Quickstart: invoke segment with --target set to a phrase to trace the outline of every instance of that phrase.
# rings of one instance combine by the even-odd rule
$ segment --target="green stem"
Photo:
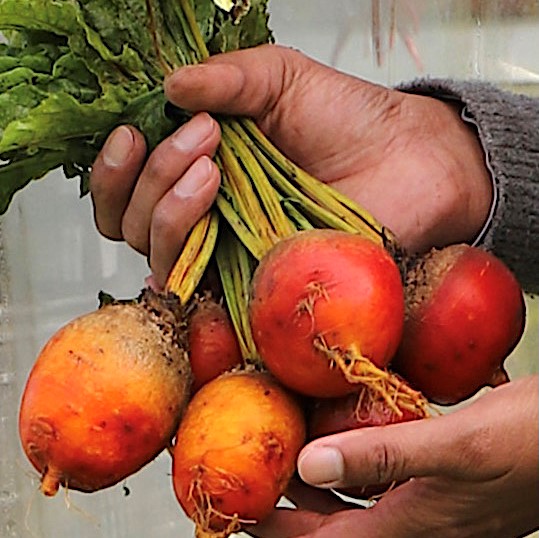
[[[252,335],[248,314],[249,288],[254,263],[250,258],[243,244],[232,234],[225,230],[222,235],[216,250],[216,258],[227,306],[238,340],[242,354],[244,364],[260,365],[260,361]]]
[[[271,177],[276,181],[279,188],[288,188],[287,183],[295,184],[301,191],[318,205],[335,215],[335,218],[349,224],[356,232],[366,236],[375,241],[384,244],[396,242],[391,232],[384,227],[365,210],[357,204],[328,185],[321,182],[308,174],[279,152],[268,140],[252,120],[244,119],[241,124],[260,153],[264,153],[267,157],[266,161],[271,163],[272,173]],[[282,172],[274,175],[277,166]]]
[[[252,187],[250,179],[245,173],[240,161],[235,154],[227,140],[223,140],[218,148],[217,157],[217,162],[220,166],[223,176],[223,187],[230,193],[230,197],[233,201],[234,207],[251,232],[257,236],[263,243],[268,241],[272,244],[269,238],[272,232],[272,228],[263,211],[258,198]]]
[[[190,42],[193,49],[195,51],[199,61],[203,61],[209,57],[209,52],[200,31],[196,18],[194,9],[191,0],[178,0],[182,9],[180,10],[185,17],[181,17],[183,27],[187,38]]]
[[[274,243],[279,238],[287,237],[296,231],[281,206],[280,197],[273,187],[259,161],[253,153],[251,145],[245,143],[244,138],[238,135],[238,130],[241,132],[238,122],[235,120],[230,120],[221,122],[224,137],[237,154],[246,171],[252,185],[255,187],[267,215],[268,224],[266,229],[272,229],[272,235],[271,242]]]
[[[222,194],[219,194],[216,200],[216,203],[221,213],[235,233],[250,252],[257,260],[261,260],[267,250],[265,246],[257,235],[252,233],[248,226],[243,221],[235,209]]]
[[[296,230],[309,230],[315,228],[315,227],[296,206],[295,201],[290,199],[283,199],[282,204],[284,209],[289,217],[295,224]]]

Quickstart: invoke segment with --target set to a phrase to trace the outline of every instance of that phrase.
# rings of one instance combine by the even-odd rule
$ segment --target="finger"
[[[275,105],[293,75],[291,71],[306,63],[306,58],[298,52],[283,47],[272,45],[265,45],[259,47],[213,56],[205,63],[181,68],[167,78],[164,85],[166,97],[174,104],[191,111],[204,110],[260,118],[266,115]]]
[[[115,129],[108,138],[103,148],[94,162],[90,176],[90,189],[94,210],[94,217],[97,228],[102,235],[111,239],[122,239],[121,225],[123,214],[127,205],[137,177],[144,161],[146,150],[145,142],[141,133],[131,126],[124,125]]]
[[[154,209],[163,196],[171,189],[194,162],[203,155],[213,155],[220,140],[220,131],[217,122],[206,113],[200,113],[195,116],[172,135],[159,144],[149,157],[140,175],[125,211],[122,226],[122,235],[133,248],[145,254],[149,254],[150,229]],[[196,191],[192,190],[188,195],[192,203]],[[175,195],[186,197],[180,191]]]
[[[280,506],[267,518],[257,525],[247,528],[247,533],[252,536],[263,538],[270,538],[277,537],[282,538],[303,535],[322,525],[326,520],[325,516],[335,513],[348,510],[352,507],[361,510],[362,508],[342,500],[332,492],[324,491],[305,485],[301,481],[293,479],[288,486],[285,497],[297,507],[295,509]]]
[[[376,508],[368,510],[351,509],[328,515],[306,510],[297,510],[278,508],[267,518],[257,525],[247,529],[248,533],[257,538],[352,538],[363,536],[371,538],[385,538],[389,536],[412,537],[414,534],[401,534],[399,528],[395,526],[396,516],[392,517],[386,512],[377,512]]]
[[[335,488],[384,484],[421,476],[431,476],[453,472],[460,461],[459,457],[470,441],[468,434],[462,434],[452,415],[447,415],[406,423],[348,431],[316,440],[305,447],[298,458],[298,471],[301,477],[306,483],[326,488]]]
[[[314,511],[302,510],[298,510],[287,508],[277,508],[266,518],[260,523],[255,526],[250,527],[246,527],[245,531],[251,536],[258,538],[294,538],[305,535],[313,531],[322,526],[327,516]]]
[[[152,270],[154,279],[159,287],[163,288],[168,276],[189,231],[203,215],[207,212],[214,200],[219,187],[220,175],[217,165],[207,156],[200,156],[191,166],[182,177],[160,200],[153,211],[150,232],[150,266]]]
[[[346,502],[336,495],[333,491],[321,490],[305,484],[298,480],[292,480],[289,485],[286,491],[286,498],[298,508],[304,510],[313,511],[324,514],[329,514],[338,511],[351,508],[351,504]]]

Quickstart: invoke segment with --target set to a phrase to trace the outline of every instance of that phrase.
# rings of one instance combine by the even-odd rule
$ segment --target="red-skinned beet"
[[[242,358],[240,347],[231,321],[226,310],[223,305],[209,298],[196,301],[192,312],[189,316],[188,327],[189,358],[193,375],[193,390],[197,391],[200,387],[221,374],[241,364]]]
[[[362,401],[360,394],[353,393],[339,398],[322,398],[314,400],[309,407],[308,435],[311,440],[327,435],[365,427],[380,426],[424,418],[425,414],[423,408],[411,409],[401,409],[401,415],[388,406],[383,399],[367,406]]]
[[[364,391],[333,399],[334,398],[317,399],[313,400],[308,407],[307,427],[308,439],[312,440],[329,435],[357,429],[401,423],[428,417],[427,410],[423,406],[400,408],[398,411],[392,407],[388,406],[386,400],[380,399],[374,402],[369,401]],[[339,492],[359,499],[367,499],[381,495],[396,484],[379,484],[338,489]]]
[[[283,384],[304,395],[318,397],[338,397],[357,390],[357,381],[368,383],[372,374],[379,381],[380,369],[386,366],[395,353],[401,337],[404,315],[403,287],[399,270],[391,255],[381,246],[358,235],[332,230],[313,230],[298,233],[278,243],[262,260],[254,274],[250,304],[250,320],[255,342],[265,365]]]
[[[445,405],[455,404],[471,396],[483,386],[495,386],[508,380],[502,364],[521,338],[525,323],[525,303],[519,283],[507,266],[490,252],[463,243],[432,251],[418,261],[409,272],[406,279],[406,316],[402,342],[391,366],[432,402]]]

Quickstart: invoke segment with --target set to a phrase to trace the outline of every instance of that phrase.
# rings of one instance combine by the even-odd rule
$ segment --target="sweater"
[[[410,93],[425,95],[441,99],[459,101],[463,104],[462,114],[463,120],[475,124],[493,180],[495,194],[490,217],[475,243],[491,251],[506,263],[515,274],[524,290],[530,293],[539,293],[539,98],[508,92],[485,82],[432,79],[425,78],[402,84],[397,89]]]

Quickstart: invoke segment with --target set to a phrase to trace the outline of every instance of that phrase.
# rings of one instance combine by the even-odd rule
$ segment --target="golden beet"
[[[268,374],[239,372],[224,374],[205,385],[197,392],[189,404],[179,428],[173,454],[173,485],[177,498],[184,510],[196,523],[198,536],[224,537],[240,529],[242,524],[258,522],[270,514],[286,487],[295,469],[297,456],[305,440],[305,424],[302,410],[294,398]]]
[[[19,429],[23,447],[30,461],[42,475],[42,492],[47,495],[54,495],[60,486],[87,492],[98,490],[112,485],[124,479],[152,460],[170,443],[189,395],[191,375],[186,353],[179,346],[178,322],[181,318],[181,309],[176,296],[160,296],[146,289],[137,302],[108,304],[95,311],[71,321],[52,336],[39,355],[28,379],[20,408]]]

